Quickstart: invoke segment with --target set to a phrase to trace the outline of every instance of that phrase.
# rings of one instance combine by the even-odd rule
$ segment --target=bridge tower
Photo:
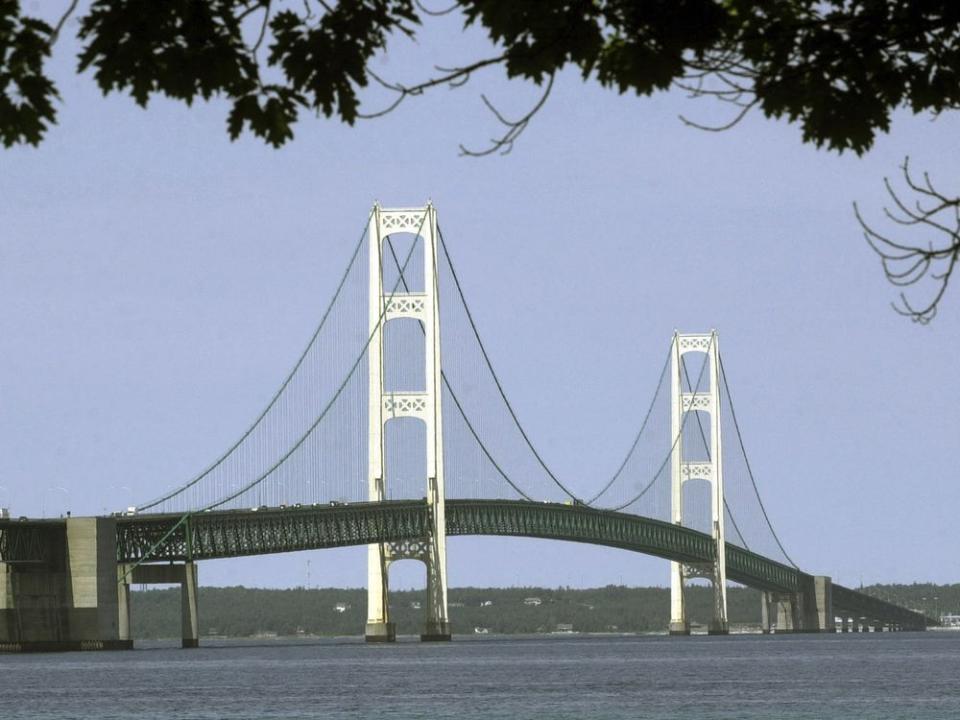
[[[436,211],[432,204],[416,209],[384,209],[375,203],[369,223],[369,328],[371,340],[368,351],[369,382],[368,495],[370,501],[379,502],[386,497],[385,425],[394,418],[413,417],[425,424],[427,478],[426,499],[430,515],[428,535],[412,541],[378,543],[368,546],[368,616],[365,634],[367,642],[391,642],[395,640],[395,626],[390,619],[388,595],[388,573],[391,562],[404,559],[414,559],[425,563],[427,570],[427,597],[426,620],[421,641],[450,640],[447,596],[445,502],[443,466],[439,308],[436,277],[438,233]],[[413,318],[421,324],[425,346],[425,382],[421,391],[384,392],[384,326],[399,318]],[[423,245],[423,291],[409,292],[401,282],[398,287],[384,287],[384,240],[394,233],[413,233]]]
[[[687,579],[699,577],[710,580],[714,590],[713,617],[708,629],[710,634],[724,634],[728,632],[727,612],[723,476],[719,386],[720,382],[718,339],[716,330],[706,334],[674,334],[671,353],[671,499],[672,521],[679,525],[684,522],[683,485],[692,480],[703,480],[710,484],[711,508],[711,530],[716,550],[713,562],[701,564],[671,562],[671,611],[670,634],[689,635],[690,629],[685,606],[685,583]],[[708,458],[688,459],[684,446],[684,435],[696,431],[699,418],[692,413],[702,413],[709,418],[709,429],[703,433]],[[688,375],[681,359],[688,353],[706,354],[702,377],[698,367],[696,376]]]

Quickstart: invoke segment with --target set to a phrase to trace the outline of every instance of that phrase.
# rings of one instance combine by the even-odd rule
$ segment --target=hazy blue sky
[[[145,113],[125,97],[102,98],[90,78],[71,74],[68,42],[59,48],[60,122],[41,147],[0,151],[0,501],[16,514],[95,513],[149,497],[197,472],[234,439],[270,396],[309,336],[375,198],[386,206],[435,204],[488,347],[524,421],[553,464],[573,478],[607,473],[635,428],[638,411],[653,390],[671,331],[718,329],[750,456],[772,517],[792,557],[807,571],[830,574],[843,583],[958,579],[954,549],[960,493],[954,461],[959,418],[960,287],[949,293],[934,324],[919,328],[889,310],[894,294],[854,223],[850,202],[859,200],[870,217],[880,218],[883,175],[895,175],[905,153],[953,193],[959,190],[956,118],[899,117],[866,158],[841,157],[801,144],[799,129],[754,115],[729,132],[717,135],[684,128],[678,112],[706,120],[722,117],[714,107],[671,94],[648,98],[621,97],[567,74],[559,78],[554,95],[509,157],[458,158],[457,143],[480,145],[497,130],[478,98],[483,90],[514,113],[527,108],[537,90],[504,81],[494,72],[453,93],[443,89],[404,105],[389,117],[349,128],[332,121],[305,118],[292,145],[275,151],[252,138],[228,141],[222,102],[187,109],[158,100]],[[528,540],[452,539],[449,554],[450,584],[666,584],[666,562],[612,550]],[[202,584],[297,585],[310,558],[313,584],[361,586],[365,581],[365,550],[355,549],[206,563],[200,569]],[[410,78],[419,55],[456,62],[476,43],[452,38],[384,59],[381,72]],[[422,584],[420,568],[400,566],[393,585]]]

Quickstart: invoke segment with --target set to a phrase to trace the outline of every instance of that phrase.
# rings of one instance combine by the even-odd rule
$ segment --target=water
[[[960,634],[930,632],[820,636],[640,637],[592,637],[462,638],[448,644],[424,644],[411,640],[391,646],[368,646],[354,640],[244,642],[223,640],[191,652],[156,644],[129,652],[0,656],[0,716],[1,720],[88,718],[153,720],[227,718],[389,718],[395,720],[410,718],[511,718],[696,718],[700,720],[751,718],[909,720],[960,718]]]

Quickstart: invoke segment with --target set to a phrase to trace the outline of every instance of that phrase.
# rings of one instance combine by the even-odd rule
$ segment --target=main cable
[[[528,501],[535,502],[535,500],[520,488],[504,471],[479,436],[463,407],[442,367],[441,368],[441,378],[460,414],[471,434],[477,442],[481,450],[504,480],[519,494]],[[399,276],[405,291],[409,293],[409,287],[402,269],[390,236],[386,237],[388,249],[397,268]],[[438,285],[438,274],[434,259],[434,293],[439,302]],[[418,326],[425,335],[424,323],[418,322]]]
[[[727,501],[726,495],[724,492],[723,503],[724,507],[729,516],[734,529],[743,544],[743,547],[748,550],[750,549],[748,544],[740,530],[732,511]],[[712,449],[707,441],[702,422],[697,412],[693,410],[697,423],[702,442],[706,452],[708,462],[712,462]],[[680,362],[688,387],[690,387],[691,383],[685,359],[681,357]],[[721,407],[716,408],[717,415],[716,422],[720,421],[719,414],[721,411]],[[709,362],[705,357],[704,363]]]
[[[532,443],[520,422],[513,408],[493,367],[468,305],[441,231],[438,223],[438,234],[442,248],[448,264],[457,290],[473,333],[478,343],[482,356],[503,401],[509,413],[526,444],[542,468],[553,482],[569,497],[577,503],[583,502],[559,480],[546,464]]]
[[[635,497],[620,505],[609,509],[615,511],[620,511],[639,500],[646,494],[659,478],[668,463],[672,458],[674,451],[679,443],[690,414],[688,411],[683,416],[678,432],[672,443],[671,447],[654,475],[644,488]],[[696,385],[691,396],[697,397],[707,363],[705,361],[701,366]],[[712,335],[706,350],[708,354],[714,339]]]
[[[387,302],[382,302],[378,319],[362,348],[347,374],[327,404],[313,423],[294,445],[260,476],[232,494],[206,506],[203,510],[210,510],[223,505],[258,485],[284,463],[308,438],[325,417],[338,399],[349,382],[366,354],[373,339],[382,326],[387,310],[391,305],[400,283],[399,278],[393,288]],[[401,272],[410,261],[417,244],[414,240],[405,259]],[[427,214],[425,212],[417,231],[419,240],[419,233]]]
[[[275,405],[298,371],[323,329],[341,293],[365,239],[367,234],[370,216],[368,216],[367,223],[355,248],[333,296],[326,308],[320,322],[297,361],[267,405],[254,421],[235,443],[230,446],[220,457],[198,475],[191,480],[176,489],[160,497],[138,507],[139,510],[147,510],[168,500],[184,492],[194,486],[218,467],[230,456],[257,427]]]
[[[749,477],[764,518],[773,537],[784,556],[787,560],[794,568],[799,570],[798,566],[792,559],[785,549],[772,525],[759,492],[758,488],[745,448],[736,415],[733,402],[721,357],[718,351],[718,360],[720,373],[727,395],[728,402],[730,403],[731,415],[738,438],[738,441],[742,451]]]
[[[669,348],[666,357],[660,376],[657,387],[653,394],[651,401],[640,428],[636,435],[630,448],[617,470],[603,488],[584,504],[591,505],[601,497],[613,484],[618,479],[625,468],[636,449],[653,411],[661,387],[670,361],[670,352]]]

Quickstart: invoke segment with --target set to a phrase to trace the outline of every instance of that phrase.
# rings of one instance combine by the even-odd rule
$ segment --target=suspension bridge
[[[761,590],[764,630],[826,632],[842,629],[923,629],[927,617],[803,571],[789,557],[763,504],[738,423],[716,333],[673,334],[655,388],[648,398],[636,398],[635,435],[606,476],[590,478],[591,493],[556,471],[524,426],[495,368],[470,309],[433,206],[410,209],[373,208],[312,337],[263,410],[216,459],[196,475],[129,510],[104,517],[0,520],[0,650],[130,648],[129,588],[131,583],[180,583],[184,647],[198,645],[197,563],[204,560],[348,546],[368,546],[368,619],[363,635],[371,642],[393,642],[396,632],[390,617],[389,574],[391,563],[411,559],[425,563],[427,594],[422,640],[451,639],[447,598],[447,536],[472,535],[524,536],[595,544],[656,556],[669,561],[671,584],[670,634],[690,634],[684,591],[690,582],[708,582],[713,588],[712,634],[728,633],[726,586],[731,581]]]

